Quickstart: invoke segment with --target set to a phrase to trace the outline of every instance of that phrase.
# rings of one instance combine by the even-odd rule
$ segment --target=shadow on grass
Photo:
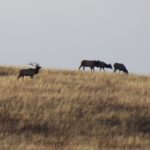
[[[127,126],[129,131],[139,133],[150,134],[150,116],[149,115],[141,116],[136,116],[135,115],[131,116],[131,117],[127,122]]]
[[[0,72],[0,76],[9,76],[11,74],[4,72]]]
[[[97,106],[95,107],[90,108],[90,106],[86,106],[91,109],[89,109],[80,107],[74,107],[70,113],[66,114],[66,118],[62,119],[59,115],[60,114],[55,114],[55,117],[57,117],[56,121],[53,121],[53,116],[50,116],[49,120],[46,121],[49,123],[43,123],[34,119],[34,123],[31,118],[27,121],[22,120],[21,116],[14,115],[10,114],[7,110],[8,106],[8,104],[11,104],[10,101],[1,101],[0,108],[0,132],[2,133],[6,133],[10,134],[14,133],[21,134],[27,133],[36,134],[41,134],[42,136],[55,135],[53,136],[68,135],[81,135],[88,136],[93,134],[93,130],[94,130],[96,125],[98,129],[101,129],[101,127],[106,127],[106,128],[111,135],[111,129],[116,135],[119,134],[118,129],[124,134],[128,133],[132,134],[133,133],[139,133],[150,134],[150,116],[148,108],[126,106],[119,104],[107,103],[109,102],[99,104],[99,109]],[[124,119],[125,118],[120,118],[118,114],[123,111],[128,114],[128,118]],[[113,110],[114,114],[115,115],[107,115],[107,112],[102,112],[106,109],[108,109],[108,107]],[[96,117],[94,118],[95,115],[102,114],[100,113],[105,114],[105,116],[97,118]],[[100,136],[103,132],[101,131],[97,131],[95,136]],[[108,110],[108,112],[113,112],[110,110]],[[144,113],[140,113],[138,112],[143,112],[144,110]],[[21,126],[19,125],[22,124]]]

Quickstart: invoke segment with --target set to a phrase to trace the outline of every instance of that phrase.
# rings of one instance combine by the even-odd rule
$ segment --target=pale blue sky
[[[38,62],[44,67],[60,69],[78,69],[81,59],[98,59],[109,63],[120,62],[125,64],[129,70],[129,72],[144,74],[150,74],[150,1],[148,0],[22,0],[0,0],[0,64],[7,65],[15,65],[20,66],[28,64],[30,62]]]

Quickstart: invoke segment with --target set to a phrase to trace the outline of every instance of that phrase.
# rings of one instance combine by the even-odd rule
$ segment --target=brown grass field
[[[49,70],[44,69],[33,79],[28,78],[17,80],[17,76],[19,72],[19,68],[11,67],[5,67],[1,66],[0,69],[0,150],[149,150],[150,148],[150,77],[137,75],[126,75],[114,73],[106,73],[97,71],[93,73],[89,72],[62,70]]]

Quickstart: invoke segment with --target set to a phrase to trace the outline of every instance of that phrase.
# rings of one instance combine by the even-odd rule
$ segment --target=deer
[[[34,77],[34,75],[38,74],[40,69],[41,69],[41,66],[39,64],[35,63],[31,63],[28,65],[31,65],[35,67],[35,68],[21,69],[18,76],[18,80],[21,76],[23,80],[24,76],[28,76],[32,78]]]

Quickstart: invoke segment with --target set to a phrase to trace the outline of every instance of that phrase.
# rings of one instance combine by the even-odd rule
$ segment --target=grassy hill
[[[1,66],[0,69],[0,150],[47,150],[88,150],[127,149],[150,149],[150,77],[134,75],[126,75],[109,73],[97,72],[93,73],[89,72],[69,71],[61,70],[42,70],[33,80],[28,77],[23,80],[17,80],[19,68]]]

